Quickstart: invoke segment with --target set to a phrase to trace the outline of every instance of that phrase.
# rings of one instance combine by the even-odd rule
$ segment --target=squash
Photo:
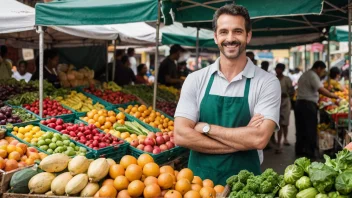
[[[55,179],[55,175],[52,173],[43,172],[36,175],[29,180],[28,185],[30,192],[30,193],[37,194],[43,194],[49,191],[50,191],[52,181]]]
[[[32,177],[33,177],[39,173],[38,171],[40,171],[35,167],[29,167],[31,168],[26,168],[19,171],[15,173],[14,174],[11,179],[10,182],[10,191],[8,192],[15,193],[28,194],[30,191],[28,187],[28,183]]]

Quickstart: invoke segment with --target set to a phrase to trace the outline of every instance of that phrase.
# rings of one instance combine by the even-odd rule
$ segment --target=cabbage
[[[352,192],[352,171],[350,170],[349,170],[342,173],[336,178],[335,183],[335,187],[337,191],[343,195],[347,195]]]
[[[294,165],[289,165],[285,170],[284,177],[284,181],[288,184],[295,184],[297,180],[303,176],[304,174],[304,170],[298,166]]]
[[[311,187],[312,188],[309,188],[299,192],[297,195],[297,198],[315,198],[315,196],[319,193],[315,188]]]
[[[315,188],[321,193],[326,193],[331,191],[335,183],[336,175],[337,177],[337,172],[332,168],[322,163],[318,162],[313,162],[310,167],[309,170],[309,176],[312,183]]]
[[[312,187],[312,184],[309,178],[310,177],[304,176],[302,177],[298,180],[297,179],[296,186],[300,191],[301,191],[310,187]]]
[[[288,184],[282,188],[279,192],[279,198],[295,198],[298,191],[297,190],[295,186],[291,184]]]
[[[314,197],[317,198],[329,198],[328,195],[324,194],[320,194],[322,193],[319,194]]]
[[[304,172],[308,173],[309,168],[310,164],[311,164],[310,159],[309,159],[305,157],[301,157],[301,158],[296,159],[294,163],[294,164],[298,166],[304,170]]]

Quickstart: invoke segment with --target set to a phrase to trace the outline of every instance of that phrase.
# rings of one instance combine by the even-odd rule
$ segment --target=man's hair
[[[27,69],[28,63],[28,62],[24,60],[20,60],[18,63],[18,67],[19,66],[22,64],[24,64]]]
[[[58,51],[54,49],[48,49],[44,51],[44,65],[47,65],[50,58],[51,59],[52,59],[58,56],[59,56]]]
[[[338,76],[336,75],[341,75],[341,71],[338,67],[334,67],[330,69],[330,71],[329,75],[331,79],[334,79]]]
[[[135,49],[133,48],[128,48],[127,50],[127,54],[132,54],[130,53],[134,52]]]
[[[115,56],[119,56],[124,55],[125,51],[126,50],[118,49],[115,51]]]
[[[325,69],[326,68],[326,64],[322,61],[317,61],[313,64],[312,69],[319,69],[317,68]]]
[[[179,52],[184,52],[184,50],[179,44],[175,44],[171,46],[170,50],[170,54],[173,54]]]
[[[263,61],[261,64],[261,68],[266,71],[268,71],[269,66],[269,62],[267,61]]]
[[[126,55],[124,55],[121,59],[122,64],[124,64],[129,61],[129,57]]]
[[[285,69],[285,65],[282,63],[278,63],[276,66],[277,69],[281,69],[283,72]]]
[[[217,28],[217,21],[220,16],[224,14],[235,16],[242,16],[245,20],[245,28],[247,33],[251,31],[251,24],[250,17],[248,11],[245,7],[233,4],[228,4],[226,5],[221,7],[216,11],[214,15],[212,25],[213,23],[213,31],[216,32]]]
[[[142,69],[144,68],[145,64],[140,64],[139,66],[138,64],[137,71],[138,73],[141,72]]]
[[[7,47],[4,45],[3,44],[0,48],[0,56],[2,56],[2,57],[7,55],[8,51]]]

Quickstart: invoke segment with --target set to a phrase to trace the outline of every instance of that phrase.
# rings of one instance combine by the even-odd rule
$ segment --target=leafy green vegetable
[[[291,184],[288,184],[282,188],[281,189],[279,192],[279,198],[295,198],[297,194],[298,191],[297,190],[295,186]]]
[[[301,158],[296,159],[294,163],[296,165],[303,169],[305,173],[306,172],[308,174],[309,167],[311,163],[310,159],[309,159],[305,157],[301,157]]]
[[[232,187],[232,191],[238,191],[242,190],[245,186],[244,184],[239,181],[235,183]]]
[[[302,177],[298,180],[297,179],[296,186],[300,191],[301,191],[308,188],[312,187],[312,184],[309,178],[310,177],[304,176]]]
[[[238,180],[238,176],[236,175],[234,175],[230,177],[226,180],[226,184],[232,186],[232,184],[237,182]]]
[[[243,170],[239,172],[238,175],[238,180],[244,184],[248,183],[247,182],[247,180],[250,176],[254,176],[254,174],[246,170]]]
[[[347,195],[352,192],[352,171],[350,170],[348,170],[338,175],[335,182],[335,187],[337,191],[343,195]]]
[[[335,182],[335,179],[337,175],[337,172],[332,168],[322,163],[318,162],[313,162],[310,167],[309,170],[309,176],[312,183],[315,188],[321,193],[325,193],[329,192],[332,188]]]
[[[315,198],[315,196],[319,193],[315,188],[311,187],[312,188],[309,188],[299,192],[297,195],[297,198]]]
[[[328,195],[319,193],[319,194],[316,195],[315,198],[329,198]]]
[[[336,155],[336,159],[331,159],[329,156],[325,155],[324,156],[325,160],[326,160],[325,164],[330,167],[334,169],[336,171],[340,173],[348,169],[352,169],[352,152],[347,150],[348,149],[343,149],[345,150],[339,151]]]
[[[340,195],[336,192],[330,192],[328,195],[329,198],[336,198]]]
[[[303,169],[298,166],[294,165],[289,165],[285,170],[284,177],[284,181],[288,184],[295,184],[297,180],[303,176],[304,174],[304,173]]]

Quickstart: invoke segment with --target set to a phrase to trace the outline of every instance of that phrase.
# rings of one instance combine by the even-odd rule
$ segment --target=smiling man
[[[275,76],[255,66],[250,59],[246,57],[246,47],[252,36],[250,19],[247,9],[241,6],[230,4],[217,9],[213,19],[214,39],[220,50],[220,56],[215,63],[189,75],[183,85],[180,98],[175,115],[175,144],[191,149],[188,167],[203,179],[211,179],[217,184],[224,184],[227,178],[245,169],[256,174],[260,174],[260,164],[262,160],[262,150],[267,144],[273,132],[279,128],[279,115],[281,96],[281,90],[279,81]]]

